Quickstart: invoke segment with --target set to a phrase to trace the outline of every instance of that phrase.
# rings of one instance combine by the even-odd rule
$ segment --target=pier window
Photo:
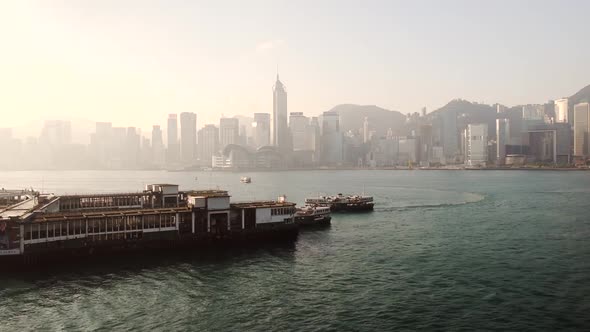
[[[24,238],[26,240],[31,240],[32,236],[32,234],[31,225],[25,225],[24,233],[25,231]]]
[[[40,239],[47,238],[47,225],[46,223],[42,224],[44,225],[38,224],[39,230],[39,237]]]
[[[39,224],[35,224],[31,225],[31,238],[32,240],[39,239]]]

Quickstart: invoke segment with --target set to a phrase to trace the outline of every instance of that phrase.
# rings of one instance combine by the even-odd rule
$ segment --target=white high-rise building
[[[464,132],[465,148],[465,164],[469,166],[485,166],[488,159],[487,147],[488,135],[488,128],[487,124],[469,124]]]
[[[276,146],[281,150],[291,150],[290,141],[290,136],[288,126],[287,96],[284,84],[279,79],[278,73],[277,75],[277,79],[273,88],[273,108],[272,131],[272,145]]]
[[[586,102],[582,103],[574,105],[574,156],[579,157],[586,157],[590,155],[589,137],[590,135],[590,104]]]
[[[506,153],[506,146],[510,141],[510,136],[509,119],[496,119],[496,134],[497,140],[496,157],[498,165],[502,165],[505,163]]]
[[[336,165],[342,163],[343,159],[343,136],[340,130],[340,118],[338,112],[327,111],[322,114],[322,128],[321,132],[322,140],[320,158],[323,164],[331,164]]]
[[[221,118],[220,120],[219,135],[219,139],[220,149],[224,149],[227,145],[232,144],[238,144],[239,140],[239,120],[236,118]]]
[[[308,150],[307,147],[307,142],[306,138],[307,134],[307,128],[309,124],[309,118],[305,117],[302,112],[291,112],[289,119],[289,127],[292,139],[293,150],[296,151]]]
[[[212,124],[208,124],[203,127],[198,133],[198,147],[200,163],[201,165],[211,167],[212,165],[213,156],[218,152],[219,140],[219,130],[216,126]]]
[[[558,123],[569,123],[570,121],[568,114],[568,98],[564,98],[556,100],[555,99],[554,105],[555,103],[555,121]]]
[[[188,164],[192,164],[195,160],[196,155],[197,133],[196,129],[197,125],[197,114],[188,112],[184,112],[180,114],[180,152],[183,163]]]
[[[271,136],[271,123],[270,118],[271,118],[269,113],[254,113],[254,120],[253,124],[254,128],[254,145],[258,148],[272,144],[270,138]]]
[[[167,163],[174,163],[179,160],[179,156],[180,150],[178,140],[178,123],[177,114],[169,114],[167,125]]]
[[[522,107],[522,116],[523,120],[527,120],[542,121],[544,120],[544,107],[545,106],[536,104],[532,105],[530,104]]]
[[[161,166],[165,163],[165,150],[163,142],[163,138],[162,131],[159,125],[154,125],[152,129],[152,135],[151,139],[152,149],[152,161],[154,165]]]
[[[71,121],[53,120],[46,120],[43,126],[40,137],[40,142],[47,145],[55,147],[66,145],[71,143],[72,130],[71,129]]]

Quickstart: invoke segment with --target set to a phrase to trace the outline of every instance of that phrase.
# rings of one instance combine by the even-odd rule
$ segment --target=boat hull
[[[321,217],[315,216],[296,216],[295,219],[295,223],[300,226],[303,227],[321,227],[330,226],[331,224],[331,216],[325,216]]]
[[[334,203],[330,205],[330,208],[332,212],[368,212],[373,211],[374,207],[373,203],[358,204],[338,203]]]

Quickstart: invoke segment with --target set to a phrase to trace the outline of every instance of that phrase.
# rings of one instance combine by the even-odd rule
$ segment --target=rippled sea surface
[[[295,243],[281,246],[229,250],[178,257],[158,257],[40,272],[35,274],[0,276],[0,330],[129,330],[316,331],[335,330],[339,331],[448,330],[590,330],[590,172],[537,171],[315,171],[252,173],[159,172],[0,172],[0,186],[7,188],[33,187],[57,193],[136,191],[148,183],[176,182],[183,188],[219,187],[230,190],[233,200],[271,199],[285,193],[289,200],[301,203],[305,197],[322,193],[365,193],[374,195],[376,202],[375,212],[366,214],[336,214],[329,229],[302,232]],[[252,184],[240,184],[239,177],[252,176]]]

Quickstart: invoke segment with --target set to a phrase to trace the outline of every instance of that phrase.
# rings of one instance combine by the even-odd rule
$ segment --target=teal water
[[[517,171],[303,171],[298,172],[240,173],[96,172],[0,172],[0,186],[7,188],[34,187],[57,193],[140,190],[147,182],[176,182],[183,188],[221,187],[230,190],[234,200],[269,199],[285,193],[289,200],[301,203],[305,197],[319,193],[363,192],[374,195],[377,203],[373,214],[334,215],[332,228],[302,232],[294,245],[228,251],[183,257],[170,257],[79,268],[21,276],[0,276],[0,330],[19,331],[31,329],[104,330],[284,331],[333,330],[337,331],[448,330],[590,330],[590,172]],[[252,176],[252,185],[240,184],[239,177]]]

